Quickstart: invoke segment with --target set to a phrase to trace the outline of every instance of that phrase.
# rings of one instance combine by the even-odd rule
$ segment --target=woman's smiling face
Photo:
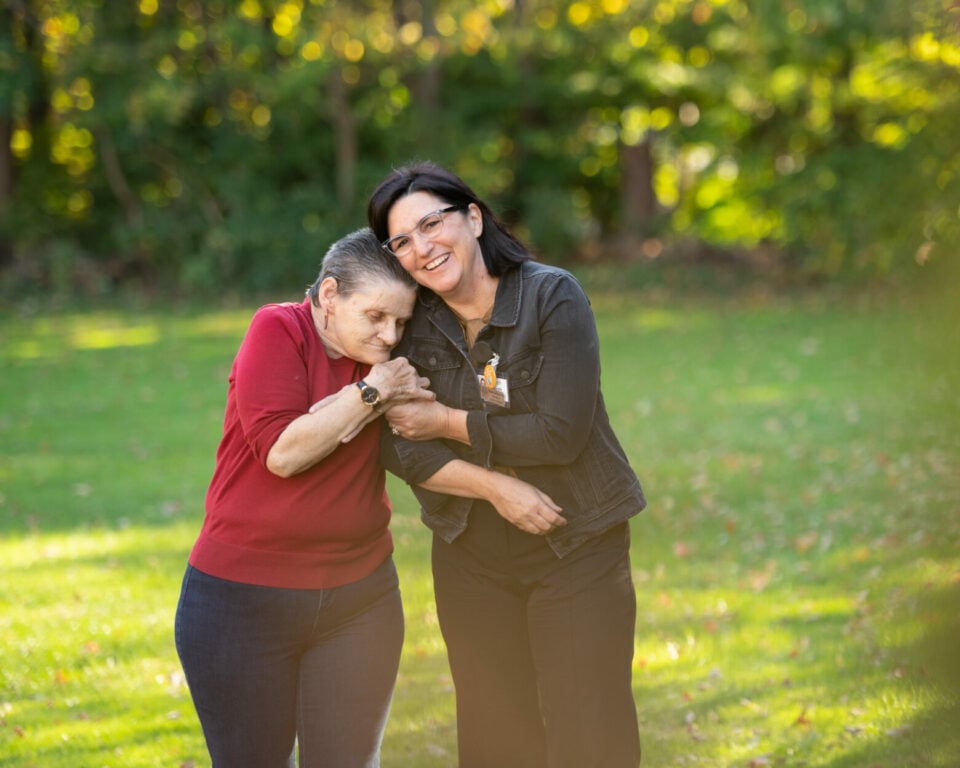
[[[480,211],[474,206],[442,214],[442,227],[439,233],[429,239],[417,230],[419,222],[427,215],[448,207],[449,203],[427,192],[418,191],[397,200],[389,210],[388,223],[390,238],[403,233],[411,238],[413,247],[409,253],[399,258],[402,265],[418,283],[443,297],[470,290],[478,270],[486,270],[477,238],[483,232]]]

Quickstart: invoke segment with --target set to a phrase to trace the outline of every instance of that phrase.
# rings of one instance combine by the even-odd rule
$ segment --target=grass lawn
[[[602,336],[604,390],[612,419],[645,487],[651,506],[631,525],[638,608],[634,684],[647,766],[894,768],[960,765],[960,373],[958,308],[932,294],[687,296],[597,288],[591,292]],[[70,312],[20,307],[0,315],[0,765],[45,768],[201,767],[210,765],[173,646],[172,621],[185,559],[198,529],[221,423],[226,375],[253,305],[235,309],[112,309]],[[383,756],[384,766],[424,768],[456,765],[452,688],[432,601],[428,536],[408,490],[391,479],[398,561],[407,614],[407,639]]]

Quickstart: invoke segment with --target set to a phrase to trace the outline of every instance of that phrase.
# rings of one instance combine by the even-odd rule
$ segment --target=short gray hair
[[[319,275],[306,292],[314,306],[319,306],[319,286],[326,277],[335,278],[339,294],[347,294],[364,289],[370,281],[394,281],[411,288],[417,288],[417,283],[402,266],[397,258],[384,250],[370,228],[364,227],[343,237],[331,245],[323,258]]]

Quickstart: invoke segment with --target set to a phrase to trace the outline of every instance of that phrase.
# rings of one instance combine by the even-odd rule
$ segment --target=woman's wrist
[[[444,406],[445,410],[444,417],[444,422],[443,437],[454,440],[469,445],[471,445],[467,423],[467,411]]]
[[[449,406],[441,405],[441,432],[440,437],[445,438],[451,437],[451,409]]]

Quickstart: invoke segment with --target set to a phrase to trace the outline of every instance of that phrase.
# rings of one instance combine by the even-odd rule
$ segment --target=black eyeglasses
[[[467,205],[454,205],[426,214],[416,225],[416,230],[425,240],[431,240],[437,237],[442,232],[443,224],[443,215],[450,212],[466,209]],[[383,242],[382,247],[391,254],[399,258],[409,255],[413,248],[413,238],[412,233],[403,233],[394,236]]]

